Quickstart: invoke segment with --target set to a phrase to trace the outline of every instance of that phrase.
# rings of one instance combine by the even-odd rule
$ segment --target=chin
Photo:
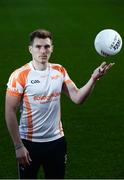
[[[48,63],[48,60],[47,59],[43,59],[40,61],[39,62],[43,64]]]

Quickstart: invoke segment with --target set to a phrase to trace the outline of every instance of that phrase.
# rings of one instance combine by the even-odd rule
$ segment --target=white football
[[[105,29],[101,31],[96,35],[94,43],[95,48],[98,54],[100,54],[100,55],[105,57],[115,55],[115,54],[119,53],[120,49],[121,51],[122,45],[122,39],[119,33],[116,31],[112,29]]]

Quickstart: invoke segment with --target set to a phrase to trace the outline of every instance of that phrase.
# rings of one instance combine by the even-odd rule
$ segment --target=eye
[[[46,49],[50,48],[50,45],[48,44],[43,47]]]
[[[40,45],[36,45],[36,48],[40,49],[42,47]]]

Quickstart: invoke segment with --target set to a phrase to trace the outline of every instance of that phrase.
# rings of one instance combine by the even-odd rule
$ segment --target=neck
[[[48,67],[48,62],[46,63],[41,63],[34,60],[32,60],[32,64],[35,70],[43,71],[44,70]]]

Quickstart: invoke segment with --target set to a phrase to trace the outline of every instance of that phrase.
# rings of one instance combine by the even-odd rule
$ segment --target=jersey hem
[[[23,137],[21,137],[21,139],[28,140],[34,142],[48,142],[56,140],[62,137],[64,137],[64,133],[62,134],[52,138],[40,139],[33,139],[35,138],[30,139]]]

